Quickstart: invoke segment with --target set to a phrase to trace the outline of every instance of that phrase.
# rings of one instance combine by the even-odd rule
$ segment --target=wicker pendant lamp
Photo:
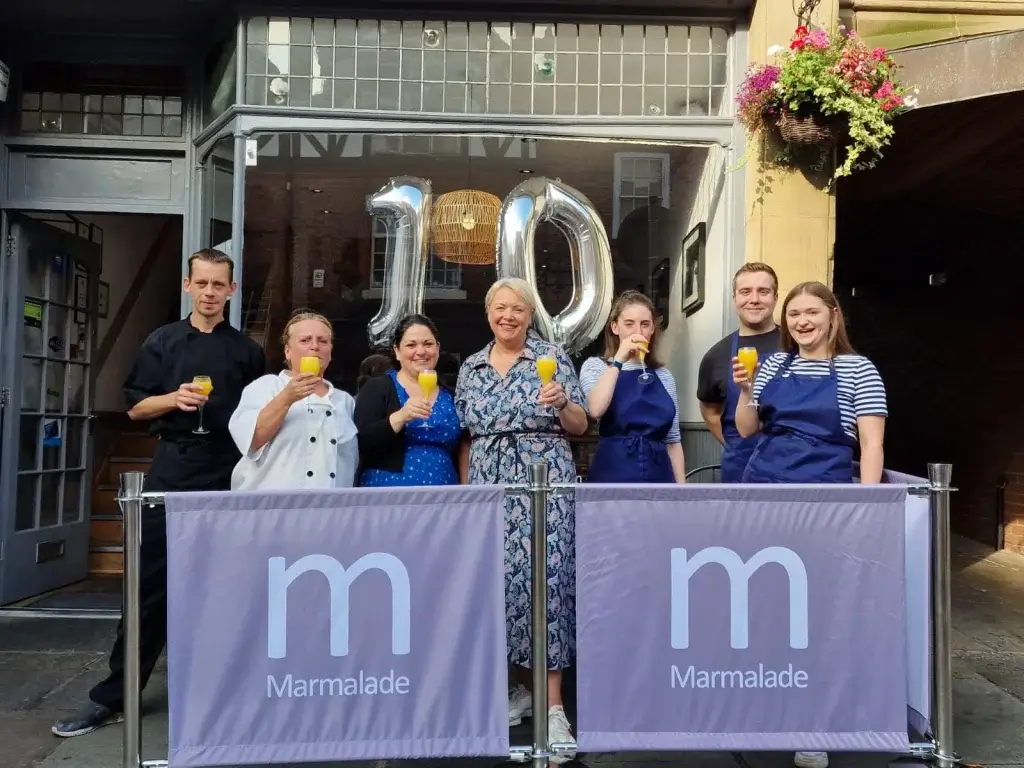
[[[474,265],[495,264],[497,235],[502,202],[497,196],[478,190],[464,189],[440,195],[433,203],[431,219],[431,242],[433,254],[446,262]]]

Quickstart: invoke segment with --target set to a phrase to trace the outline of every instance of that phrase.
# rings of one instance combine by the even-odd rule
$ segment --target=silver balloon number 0
[[[561,345],[570,355],[580,352],[601,334],[610,314],[614,281],[609,240],[600,216],[588,199],[578,191],[558,180],[535,178],[522,182],[509,194],[503,205],[499,227],[497,262],[498,278],[513,277],[523,278],[531,287],[536,308],[534,322],[539,334],[548,341]],[[566,307],[552,318],[539,297],[535,248],[537,226],[548,220],[559,228],[569,241],[573,286],[572,295]]]
[[[534,178],[519,184],[503,202],[499,227],[496,268],[498,277],[520,277],[530,285],[537,308],[534,319],[537,330],[544,339],[563,346],[570,355],[581,351],[601,333],[610,313],[614,286],[610,244],[600,216],[586,196],[557,180]],[[422,313],[429,249],[429,226],[433,197],[430,181],[414,177],[395,177],[366,201],[369,214],[387,221],[386,264],[381,307],[368,326],[369,343],[374,348],[389,346],[398,323],[408,314]],[[568,306],[552,318],[539,297],[535,251],[536,228],[545,220],[554,223],[569,240],[573,290]]]
[[[391,347],[394,331],[405,316],[422,312],[429,248],[429,227],[433,197],[430,181],[415,177],[397,177],[390,180],[375,194],[367,198],[367,210],[372,216],[381,218],[386,223],[387,235],[386,255],[381,307],[368,325],[368,337],[371,348]]]

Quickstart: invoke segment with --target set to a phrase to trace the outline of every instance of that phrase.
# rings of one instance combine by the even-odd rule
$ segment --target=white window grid
[[[246,103],[391,112],[585,116],[663,117],[730,114],[732,106],[727,97],[730,29],[719,25],[655,24],[642,25],[362,20],[288,17],[258,17],[248,21]]]
[[[671,204],[671,159],[668,153],[623,153],[615,153],[612,238],[617,237],[619,228],[623,220],[634,210],[653,204],[669,208]]]
[[[386,274],[387,250],[387,242],[389,231],[394,225],[388,219],[374,218],[373,226],[371,266],[371,288],[379,289],[383,287]],[[461,289],[462,281],[461,264],[444,261],[431,252],[428,259],[425,287],[429,289]]]

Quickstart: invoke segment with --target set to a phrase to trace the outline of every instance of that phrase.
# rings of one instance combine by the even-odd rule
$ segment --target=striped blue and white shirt
[[[653,369],[670,396],[675,407],[675,417],[674,422],[664,441],[667,444],[681,443],[679,420],[678,399],[675,381],[671,373],[665,367]],[[584,396],[588,397],[600,378],[608,369],[608,363],[601,357],[590,357],[583,363],[580,373],[580,383]],[[642,366],[638,362],[631,360],[622,365],[624,371],[640,370]]]
[[[857,418],[865,416],[888,417],[886,391],[882,379],[873,363],[861,354],[837,355],[833,360],[836,370],[839,406],[843,430],[852,440],[857,440]],[[797,356],[780,376],[801,375],[824,377],[830,376],[829,360],[804,359]],[[777,352],[762,361],[754,385],[754,396],[757,400],[765,386],[784,365],[789,353]]]

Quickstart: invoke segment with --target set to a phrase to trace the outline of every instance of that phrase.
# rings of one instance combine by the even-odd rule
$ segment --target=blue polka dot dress
[[[362,472],[358,484],[363,487],[425,486],[459,484],[458,476],[452,454],[461,440],[461,429],[451,394],[443,389],[439,389],[428,421],[414,420],[404,427],[405,455],[402,473],[378,469],[367,469]],[[397,379],[397,374],[393,369],[389,374],[398,394],[400,405],[404,406],[409,396]]]

